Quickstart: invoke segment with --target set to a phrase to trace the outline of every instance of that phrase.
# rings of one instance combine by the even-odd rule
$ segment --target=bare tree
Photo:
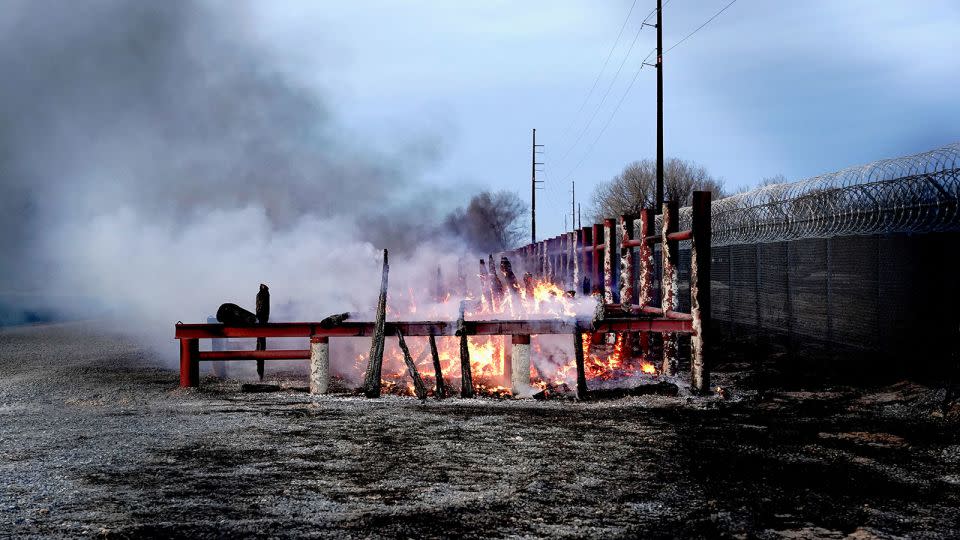
[[[628,164],[621,173],[610,180],[599,184],[592,193],[591,219],[596,222],[603,218],[615,217],[627,214],[636,214],[643,208],[654,208],[656,195],[656,161],[647,159]],[[692,162],[674,158],[665,161],[664,172],[664,197],[666,201],[677,200],[682,206],[692,204],[692,192],[702,190],[711,191],[715,200],[724,196],[723,182],[710,175],[705,168]]]
[[[484,191],[472,197],[467,208],[458,208],[449,214],[445,221],[446,228],[459,236],[471,247],[481,253],[490,253],[507,250],[519,244],[525,237],[527,229],[523,217],[527,214],[525,204],[515,193],[508,191],[500,191],[496,192]]]

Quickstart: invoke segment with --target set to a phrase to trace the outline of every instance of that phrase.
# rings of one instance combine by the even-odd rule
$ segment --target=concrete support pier
[[[512,356],[511,391],[515,398],[528,398],[532,396],[532,391],[530,383],[530,356],[531,348],[529,335],[512,335]]]
[[[321,336],[314,336],[310,338],[311,363],[310,374],[310,394],[324,394],[328,393],[329,382],[330,378],[329,373],[329,338]]]

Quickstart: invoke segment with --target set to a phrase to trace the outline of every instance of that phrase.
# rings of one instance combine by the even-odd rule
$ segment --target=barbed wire
[[[927,152],[899,158],[882,160],[791,183],[767,185],[750,191],[714,201],[712,205],[712,245],[719,246],[784,241],[797,239],[892,233],[924,233],[960,230],[960,142]],[[680,209],[680,229],[690,228],[691,207]]]

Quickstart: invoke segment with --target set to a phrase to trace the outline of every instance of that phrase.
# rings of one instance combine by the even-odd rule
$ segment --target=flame
[[[502,279],[503,293],[494,290],[492,276],[480,282],[485,285],[478,295],[467,294],[467,318],[512,319],[549,318],[566,319],[576,316],[574,299],[559,286],[545,279],[530,281],[518,280],[515,286]],[[607,335],[583,333],[585,375],[588,380],[611,380],[637,375],[657,375],[656,367],[651,363],[631,358],[628,336],[618,335],[610,342]],[[468,343],[474,391],[479,395],[501,397],[510,395],[509,378],[504,372],[510,336],[469,336]],[[531,359],[531,385],[544,393],[569,392],[575,387],[577,372],[572,348],[567,343],[563,349],[541,347],[539,338],[534,338]],[[403,395],[414,395],[414,389],[402,353],[396,343],[388,340],[384,355],[382,392]],[[459,394],[461,374],[458,337],[444,336],[436,338],[439,362],[448,394]],[[413,361],[430,394],[436,391],[436,375],[427,337],[406,337]],[[390,316],[402,320],[417,312],[418,307],[413,288],[408,288],[407,302],[396,302],[387,306],[407,306],[396,309],[389,307]],[[460,299],[447,292],[438,304],[425,303],[424,311],[432,312],[418,316],[448,317],[451,309],[442,306]],[[359,354],[356,360],[356,369],[362,373],[366,368],[366,354]]]

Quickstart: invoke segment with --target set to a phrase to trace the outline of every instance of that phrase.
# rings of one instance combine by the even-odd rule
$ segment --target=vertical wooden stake
[[[587,400],[587,389],[585,371],[584,349],[583,338],[583,331],[578,322],[574,329],[574,344],[575,360],[577,376],[577,398],[580,400]]]
[[[679,225],[678,221],[679,205],[675,200],[663,203],[661,241],[662,269],[661,296],[661,307],[666,317],[666,311],[677,311],[678,305],[679,281],[677,271],[677,266],[679,255],[679,242],[666,239],[669,233],[677,232]],[[661,372],[666,375],[673,376],[677,374],[677,358],[678,340],[675,334],[664,332],[663,337],[663,360]]]
[[[695,191],[693,195],[691,257],[691,312],[693,320],[693,333],[691,337],[691,387],[693,391],[702,394],[709,392],[710,382],[709,364],[705,348],[709,342],[711,319],[711,193],[707,191]]]
[[[623,245],[634,238],[634,216],[624,215],[619,217],[620,236],[621,236],[620,259],[620,303],[625,306],[633,305],[635,293],[634,285],[635,281],[635,276],[633,264],[633,248]]]
[[[470,362],[469,345],[465,321],[465,304],[462,300],[459,307],[459,315],[457,323],[457,334],[460,339],[461,380],[461,397],[466,398],[472,398],[474,395],[474,390],[472,382],[472,374]]]
[[[616,272],[617,268],[614,264],[614,259],[615,227],[613,219],[604,219],[603,225],[603,301],[607,304],[613,304],[616,300]]]
[[[381,381],[385,334],[385,324],[389,266],[388,261],[388,251],[383,249],[383,258],[382,276],[375,322],[370,352],[368,358],[368,364],[364,384],[364,392],[367,397],[374,398],[379,397],[381,393]]]

